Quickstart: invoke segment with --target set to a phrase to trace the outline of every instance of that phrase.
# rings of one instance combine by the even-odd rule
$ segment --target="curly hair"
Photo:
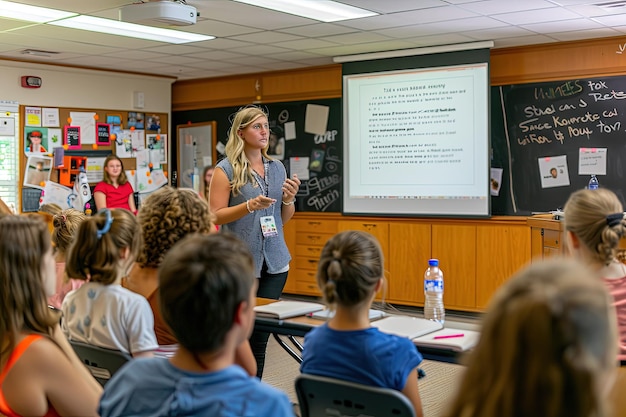
[[[58,251],[63,255],[65,255],[72,243],[74,236],[80,225],[87,217],[83,212],[75,209],[67,209],[58,213],[53,216],[53,222],[52,241]]]
[[[153,193],[144,201],[138,214],[138,219],[143,235],[144,244],[137,261],[141,267],[159,267],[165,255],[173,245],[187,235],[193,233],[208,234],[214,227],[213,221],[208,205],[193,189],[178,189],[166,186]]]
[[[609,224],[606,216],[623,214],[623,205],[615,194],[607,189],[598,189],[596,190],[580,190],[573,193],[568,200],[564,207],[565,223],[566,230],[571,232],[579,238],[582,243],[591,251],[596,259],[606,265],[616,259],[620,239],[626,233],[626,221],[623,217],[614,223]]]

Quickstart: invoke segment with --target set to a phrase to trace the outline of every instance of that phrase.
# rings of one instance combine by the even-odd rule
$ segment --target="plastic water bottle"
[[[443,273],[439,268],[439,263],[438,259],[431,259],[428,261],[429,265],[424,274],[424,292],[425,296],[424,313],[424,317],[427,319],[436,321],[443,324],[445,319],[445,310],[443,300],[444,286],[443,277]]]
[[[591,190],[595,190],[599,188],[599,182],[595,174],[592,174],[588,184],[588,189]]]

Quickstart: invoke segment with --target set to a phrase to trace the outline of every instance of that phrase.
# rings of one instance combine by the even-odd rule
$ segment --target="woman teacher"
[[[291,179],[287,177],[285,168],[282,163],[269,157],[267,153],[270,132],[267,114],[258,106],[246,106],[238,111],[234,116],[225,150],[226,158],[217,164],[210,187],[210,210],[216,217],[216,224],[224,226],[224,230],[232,232],[248,244],[255,261],[255,272],[258,279],[257,297],[279,299],[288,275],[290,256],[283,234],[283,225],[290,220],[295,211],[295,197],[301,182],[295,175]],[[257,376],[262,376],[265,359],[265,352],[269,334],[262,332],[253,332],[250,340],[257,363]]]

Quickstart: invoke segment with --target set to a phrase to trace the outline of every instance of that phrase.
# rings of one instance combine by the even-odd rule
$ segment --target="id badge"
[[[260,218],[260,222],[263,236],[267,238],[268,237],[278,236],[278,232],[273,214],[269,216],[264,216]]]

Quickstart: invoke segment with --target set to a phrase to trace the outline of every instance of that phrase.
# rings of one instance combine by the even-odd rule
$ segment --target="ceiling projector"
[[[197,19],[197,11],[195,7],[176,1],[165,0],[163,1],[151,1],[143,3],[135,3],[123,6],[119,10],[119,20],[124,22],[157,26],[183,26],[195,24]]]

